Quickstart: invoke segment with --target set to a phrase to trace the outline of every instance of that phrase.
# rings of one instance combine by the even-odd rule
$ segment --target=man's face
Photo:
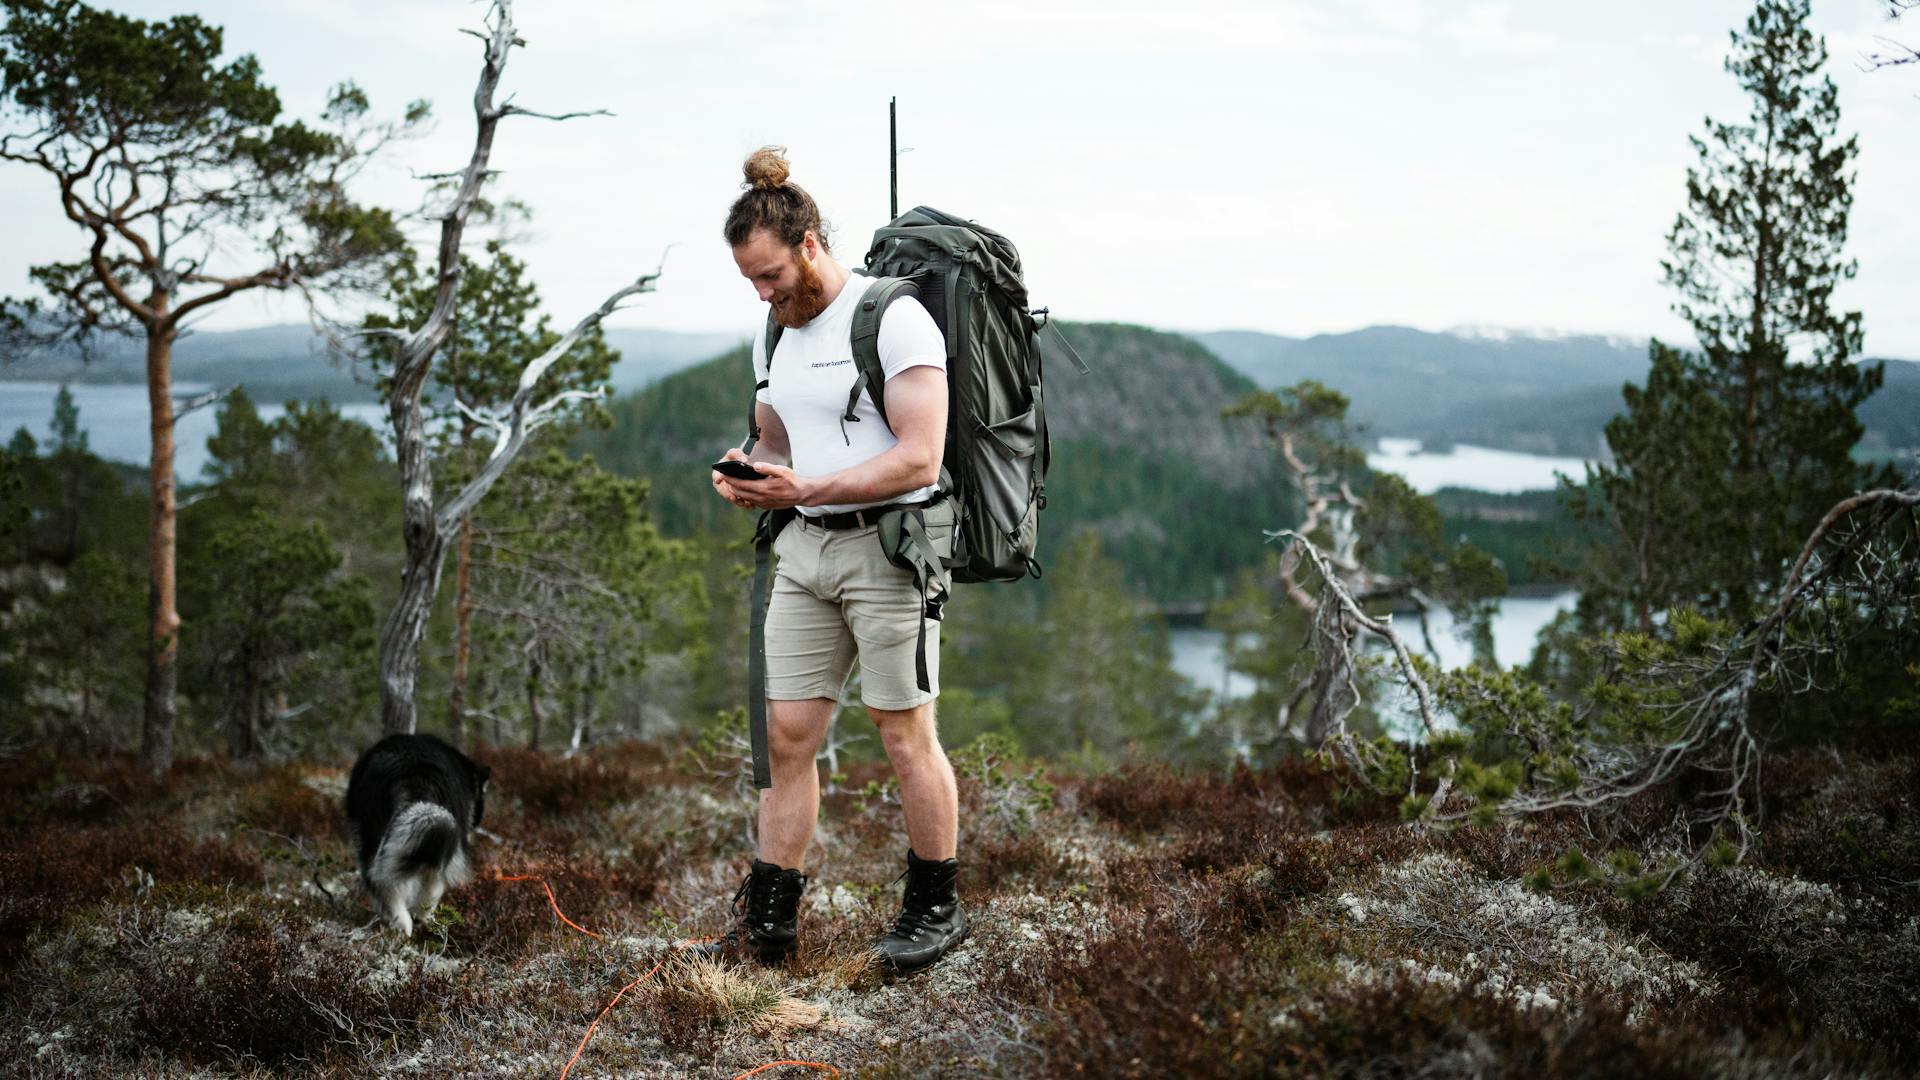
[[[770,304],[776,322],[783,327],[794,328],[805,326],[826,308],[823,283],[813,263],[820,248],[810,232],[799,248],[787,248],[769,231],[761,229],[753,232],[745,243],[732,249],[740,272],[753,283],[761,300]]]

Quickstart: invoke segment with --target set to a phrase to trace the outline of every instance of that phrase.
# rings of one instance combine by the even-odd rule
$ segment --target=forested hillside
[[[1187,338],[1140,327],[1103,323],[1064,325],[1063,331],[1094,370],[1082,376],[1067,363],[1053,334],[1041,337],[1047,366],[1047,407],[1054,452],[1041,556],[1078,528],[1099,530],[1107,552],[1120,560],[1136,589],[1162,601],[1205,599],[1259,554],[1263,528],[1277,528],[1287,504],[1269,452],[1237,437],[1220,412],[1254,387],[1249,381]],[[746,347],[741,347],[614,403],[612,430],[582,434],[576,445],[616,472],[653,478],[653,507],[663,528],[674,535],[714,529],[722,515],[737,513],[711,495],[706,464],[744,437],[751,378]]]

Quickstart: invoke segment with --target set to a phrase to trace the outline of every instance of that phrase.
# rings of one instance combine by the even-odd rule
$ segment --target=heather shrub
[[[1725,869],[1705,868],[1636,904],[1615,902],[1611,918],[1654,941],[1669,952],[1728,975],[1728,987],[1718,1001],[1719,1012],[1750,1031],[1763,1031],[1786,1025],[1819,1029],[1908,1057],[1920,1054],[1920,1036],[1911,1019],[1920,1009],[1920,922],[1910,909],[1831,886],[1742,866]]]
[[[342,1046],[404,1033],[421,1017],[454,997],[453,966],[414,954],[393,953],[372,965],[343,926],[313,922],[294,907],[253,896],[193,886],[157,889],[146,899],[95,909],[80,927],[40,943],[18,973],[18,992],[27,1002],[28,1026],[42,1033],[70,1027],[70,1040],[110,1058],[123,1058],[147,1047],[162,1047],[170,1057],[201,1065],[274,1067],[326,1056]]]
[[[440,903],[455,915],[441,930],[448,952],[464,956],[507,956],[519,954],[536,943],[579,934],[556,916],[555,906],[577,925],[598,933],[638,921],[637,916],[657,890],[652,880],[590,857],[576,856],[561,864],[536,863],[511,867],[484,868],[469,885],[449,891]],[[550,900],[540,878],[554,893]]]
[[[168,821],[142,821],[70,830],[49,829],[7,839],[7,850],[0,851],[0,879],[7,883],[0,895],[0,958],[15,958],[18,948],[34,930],[53,926],[88,904],[123,891],[141,891],[161,882],[259,886],[263,881],[262,861],[252,849],[225,839],[192,837]]]
[[[1795,755],[1768,777],[1773,812],[1762,829],[1759,856],[1764,865],[1787,873],[1893,899],[1911,895],[1913,881],[1920,880],[1920,755],[1909,753],[1874,761],[1804,753]]]
[[[565,817],[605,809],[622,802],[647,797],[661,786],[659,776],[650,774],[649,759],[630,752],[624,755],[595,752],[563,757],[519,747],[490,746],[473,750],[472,758],[492,767],[494,777],[489,787],[489,804],[513,805],[526,815],[537,817]]]
[[[346,842],[347,832],[344,804],[345,776],[330,777],[331,783],[316,782],[309,771],[291,764],[265,768],[240,791],[233,814],[237,824],[293,838]]]
[[[1263,1076],[1261,1020],[1272,1006],[1261,998],[1263,981],[1241,946],[1220,934],[1196,934],[1171,910],[1117,912],[1097,950],[1084,954],[1063,938],[1049,941],[1042,948],[1043,963],[1002,984],[1023,998],[1044,1003],[1046,1020],[1041,1045],[1050,1075],[1082,1074],[1102,1077]]]

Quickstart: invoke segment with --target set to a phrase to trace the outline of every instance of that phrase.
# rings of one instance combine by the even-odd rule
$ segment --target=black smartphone
[[[736,459],[723,459],[712,464],[711,468],[730,478],[745,480],[754,480],[765,479],[769,475],[756,470],[751,463]]]

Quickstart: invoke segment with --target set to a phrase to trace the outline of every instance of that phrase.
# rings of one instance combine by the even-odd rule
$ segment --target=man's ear
[[[806,259],[810,262],[818,259],[819,249],[819,239],[811,229],[805,231],[803,238],[802,251]]]

